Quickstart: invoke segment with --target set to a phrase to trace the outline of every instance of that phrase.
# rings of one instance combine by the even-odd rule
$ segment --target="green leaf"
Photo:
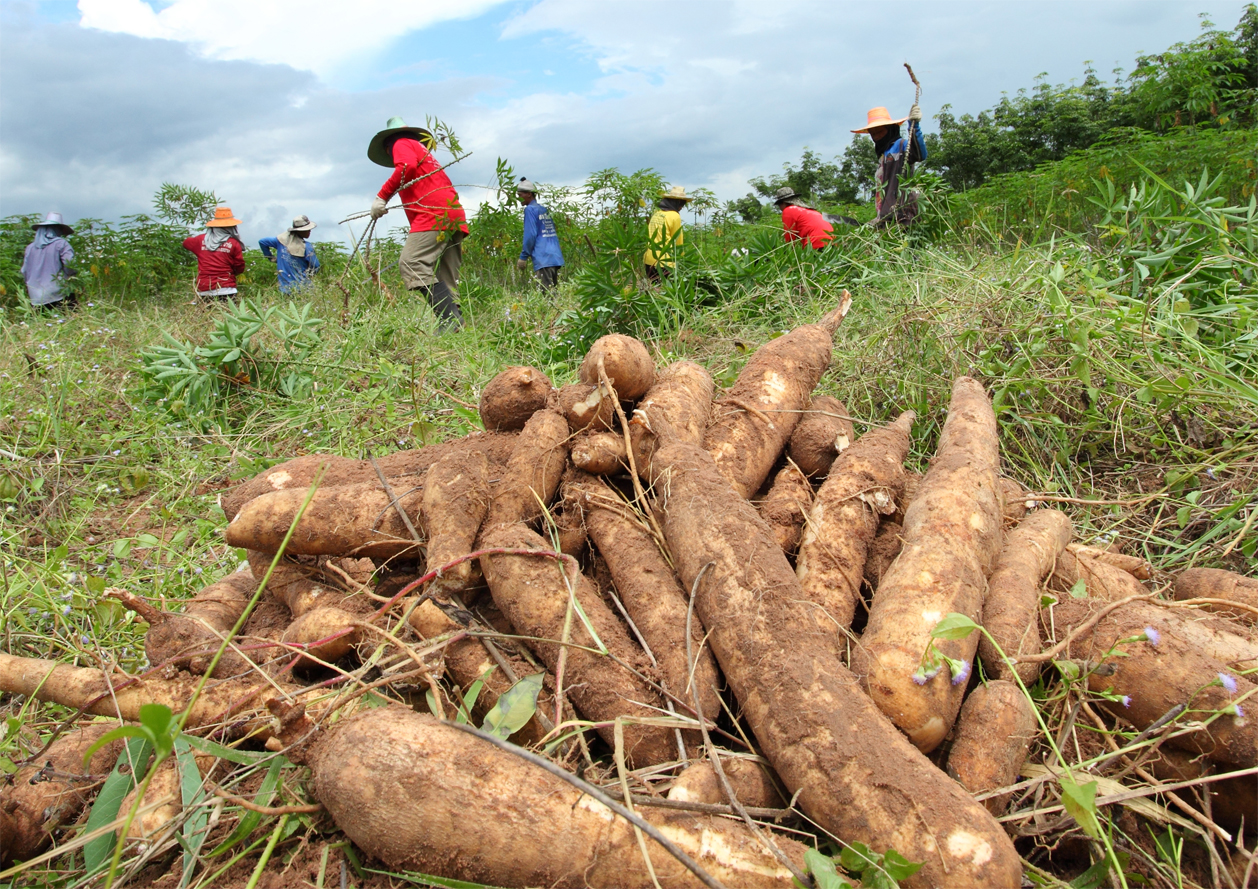
[[[160,539],[148,533],[142,533],[135,538],[138,548],[151,548],[160,545]]]
[[[1066,810],[1092,839],[1098,839],[1101,833],[1095,800],[1097,789],[1097,782],[1091,781],[1082,785],[1076,783],[1071,776],[1061,782],[1063,804]]]
[[[839,874],[833,859],[814,849],[810,848],[804,852],[804,862],[806,870],[814,879],[817,889],[851,889],[851,884]]]
[[[1189,505],[1181,507],[1176,510],[1176,519],[1178,527],[1182,529],[1188,525],[1192,515],[1193,507]]]
[[[1071,597],[1079,599],[1087,598],[1088,592],[1086,582],[1082,577],[1071,586],[1068,592]]]
[[[85,752],[83,758],[85,769],[92,757],[99,749],[108,744],[123,738],[137,739],[151,743],[151,739],[143,727],[129,725],[117,728],[105,734],[90,746]]]
[[[964,639],[980,628],[977,623],[965,615],[954,612],[947,615],[936,625],[931,634],[933,639],[956,640]]]
[[[482,726],[483,730],[505,740],[525,725],[535,713],[537,700],[543,681],[544,673],[535,673],[520,679],[501,695],[491,710],[487,713]]]
[[[274,754],[263,752],[242,751],[227,747],[212,741],[192,735],[183,736],[191,746],[195,747],[204,753],[235,763],[245,765],[252,765]]]
[[[141,729],[146,731],[158,755],[163,758],[171,754],[178,731],[177,720],[169,707],[163,704],[145,704],[140,707],[140,719]]]
[[[207,793],[191,746],[185,738],[176,736],[173,740],[173,747],[180,778],[181,795],[183,810],[188,816],[183,823],[181,844],[184,848],[183,871],[180,887],[186,887],[198,860],[200,851],[209,831],[210,807],[198,805]]]
[[[889,849],[884,856],[883,867],[892,878],[897,881],[903,881],[917,873],[924,864],[911,862],[893,849]]]
[[[1109,856],[1094,864],[1068,884],[1075,889],[1097,889],[1104,884],[1107,877],[1111,870]]]
[[[237,826],[230,836],[209,853],[207,857],[214,857],[231,848],[249,836],[261,820],[261,813],[245,810]],[[270,806],[285,761],[277,756],[271,762],[253,801],[260,806]]]
[[[119,559],[124,558],[129,555],[131,547],[131,541],[127,539],[116,540],[112,548],[114,557]]]
[[[857,842],[852,842],[841,851],[839,861],[844,870],[859,875],[872,865],[877,863],[878,858],[867,845]]]
[[[151,744],[144,738],[131,738],[127,742],[123,753],[106,779],[92,806],[83,829],[84,835],[113,821],[117,816],[122,801],[144,776],[152,750]],[[90,874],[108,863],[116,841],[116,831],[97,837],[84,845],[85,870]]]

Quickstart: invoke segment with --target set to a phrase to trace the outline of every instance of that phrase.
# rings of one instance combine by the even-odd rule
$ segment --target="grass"
[[[1035,240],[1004,244],[961,226],[929,237],[851,232],[820,256],[778,243],[778,233],[725,223],[691,235],[691,267],[658,293],[632,286],[633,258],[616,268],[577,258],[557,293],[542,295],[496,251],[470,252],[461,291],[467,328],[438,336],[432,314],[400,286],[386,245],[375,254],[393,301],[351,269],[349,311],[332,279],[344,270],[343,255],[302,298],[322,322],[315,347],[288,368],[309,381],[301,397],[284,397],[272,386],[225,384],[221,400],[182,411],[142,372],[144,352],[165,336],[203,344],[223,309],[189,300],[183,287],[134,298],[134,288],[101,286],[71,313],[8,310],[0,324],[0,636],[8,653],[134,672],[144,668],[143,626],[101,593],[115,586],[175,604],[239,565],[245,554],[224,544],[216,492],[285,458],[316,451],[357,457],[419,446],[479,429],[475,408],[481,387],[506,364],[535,363],[558,385],[573,380],[581,353],[562,348],[575,318],[590,312],[593,275],[605,275],[625,329],[646,339],[661,363],[688,357],[707,366],[721,385],[730,385],[750,351],[785,329],[817,319],[847,287],[856,301],[835,339],[834,360],[818,391],[844,399],[860,431],[912,407],[920,415],[909,463],[923,470],[934,449],[952,381],[960,373],[979,377],[996,399],[1006,472],[1046,498],[1063,498],[1083,542],[1119,543],[1165,572],[1199,564],[1245,570],[1258,542],[1253,522],[1257,467],[1258,379],[1250,351],[1258,315],[1252,235],[1209,244],[1178,260],[1180,275],[1135,273],[1130,211],[1125,235],[1041,228]],[[261,849],[292,866],[320,850],[319,874],[353,854],[308,815],[263,815],[246,822],[244,809],[229,805],[226,820],[251,825],[220,857],[204,861],[190,885],[213,886],[218,869],[237,853],[251,869]],[[0,772],[13,772],[68,713],[62,708],[5,697]],[[240,766],[233,780],[261,800],[301,800],[297,767],[260,758]],[[1144,873],[1171,886],[1209,878],[1166,861],[1126,820],[1104,819]],[[83,886],[82,859],[68,855],[48,869],[22,873],[24,885]],[[1066,725],[1071,691],[1058,688],[1040,701],[1050,727]],[[1116,728],[1086,725],[1074,732],[1100,732],[1077,747],[1081,761],[1097,760]],[[264,306],[283,302],[261,266],[244,292]],[[1062,873],[1047,852],[1027,872],[1054,885]],[[1212,279],[1221,254],[1232,265]],[[144,864],[130,852],[130,873]]]

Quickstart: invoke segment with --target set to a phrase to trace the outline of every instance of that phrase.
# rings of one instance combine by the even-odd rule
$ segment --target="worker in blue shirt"
[[[282,293],[287,295],[306,286],[310,277],[321,268],[313,246],[306,241],[317,224],[310,221],[307,216],[301,215],[294,219],[291,227],[277,237],[263,238],[259,242],[262,253],[268,260],[276,263],[279,287]]]
[[[535,200],[536,188],[527,178],[521,178],[517,191],[517,196],[521,204],[525,206],[523,230],[523,247],[516,267],[526,271],[530,257],[533,263],[534,275],[544,292],[557,286],[559,268],[564,264],[558,236],[550,211]]]

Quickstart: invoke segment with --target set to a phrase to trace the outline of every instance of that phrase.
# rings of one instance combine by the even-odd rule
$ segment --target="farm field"
[[[166,711],[136,709],[131,736],[76,786],[85,799],[65,817],[52,851],[0,872],[0,885],[73,886],[651,885],[641,850],[648,849],[662,885],[699,885],[673,855],[587,801],[599,817],[565,823],[580,796],[567,784],[488,742],[508,736],[695,847],[703,828],[725,852],[694,855],[727,885],[790,885],[792,874],[728,808],[723,791],[690,811],[654,807],[712,744],[732,753],[729,765],[768,761],[785,793],[747,803],[784,858],[818,885],[998,885],[1019,870],[1024,881],[1045,886],[1253,886],[1255,756],[1252,673],[1258,663],[1253,604],[1230,617],[1173,606],[1176,576],[1195,567],[1251,574],[1258,545],[1258,204],[1254,197],[1254,130],[1171,137],[1146,149],[1110,146],[955,195],[925,176],[923,223],[910,231],[845,228],[824,251],[785,244],[773,217],[747,222],[725,212],[689,220],[676,275],[653,288],[641,277],[644,178],[605,171],[585,195],[552,195],[569,262],[557,291],[542,294],[514,267],[517,212],[501,200],[472,224],[459,294],[467,324],[452,334],[402,286],[394,265],[400,243],[385,233],[366,255],[323,245],[324,271],[292,302],[279,296],[272,270],[255,252],[238,303],[203,304],[193,294],[167,225],[142,220],[82,228],[80,306],[33,313],[9,290],[0,332],[0,778],[30,785],[65,783],[91,738],[31,784],[55,737],[72,738],[75,725],[113,726],[109,699],[147,688]],[[850,490],[834,503],[862,502],[835,540],[901,522],[905,550],[879,577],[860,552],[849,620],[818,629],[787,593],[763,594],[782,620],[757,622],[759,587],[738,572],[736,554],[784,589],[802,572],[747,501],[760,501],[787,462],[785,441],[774,441],[817,410],[808,398],[836,397],[851,423],[851,440],[804,482],[805,501],[851,467],[865,436],[914,411],[898,479]],[[946,599],[901,678],[952,701],[944,731],[930,743],[848,679],[871,681],[861,642],[895,635],[877,593],[910,554],[948,548],[960,531],[916,538],[904,471],[971,528],[988,521],[980,543],[958,545],[954,564],[975,558],[977,607]],[[1069,523],[1057,557],[1031,573],[1046,655],[1028,672],[980,655],[984,599],[1002,544],[1057,509]],[[635,641],[628,579],[656,572],[675,581],[683,615],[665,622],[715,655],[721,694],[707,710],[685,695],[658,695],[665,651]],[[1013,687],[991,720],[1022,710],[1029,747],[1016,773],[976,793],[957,783],[965,727],[948,732],[964,692]],[[241,599],[219,633],[244,634],[202,689],[207,656],[153,662],[153,632],[205,588],[236,577]],[[528,365],[570,397],[519,385],[506,400],[529,425],[513,439],[484,434],[482,395],[503,370]],[[645,392],[679,362],[693,362],[712,378],[691,400],[703,407],[691,432],[672,414],[650,415]],[[604,412],[613,450],[609,483],[579,476],[573,404]],[[316,578],[342,610],[303,635],[278,637],[298,615],[297,593],[278,592],[283,569]],[[665,567],[619,574],[603,520],[614,512]],[[804,718],[827,730],[858,725],[887,745],[872,752],[795,737]],[[608,347],[603,364],[585,357],[604,334],[633,336],[645,347],[645,366]],[[890,803],[884,784],[920,775],[923,806]],[[844,769],[886,756],[887,779],[844,784]],[[790,381],[778,402],[750,384],[762,364]],[[967,824],[984,854],[930,838]],[[145,804],[123,796],[157,750]],[[96,672],[47,675],[16,658],[43,659]],[[115,844],[114,833],[134,814],[151,833]],[[424,804],[409,812],[394,789],[424,785]],[[476,549],[491,552],[437,577],[424,575]],[[747,649],[783,653],[779,663],[751,667]],[[725,427],[734,457],[708,464]],[[633,402],[659,427],[633,433]],[[458,672],[470,645],[488,671]],[[536,836],[555,844],[553,860],[535,862]],[[551,587],[550,612],[520,590]],[[812,664],[821,679],[797,680],[794,665]],[[544,562],[521,548],[570,553]],[[340,495],[363,515],[324,505]],[[710,635],[686,634],[687,621],[701,620]]]

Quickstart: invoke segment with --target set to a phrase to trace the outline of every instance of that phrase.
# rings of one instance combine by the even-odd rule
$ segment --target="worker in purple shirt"
[[[64,287],[66,279],[77,273],[70,265],[74,258],[74,253],[66,238],[74,229],[65,223],[60,213],[50,211],[43,222],[32,225],[36,233],[34,241],[26,248],[21,269],[30,301],[35,307],[48,306],[59,302],[66,308],[72,307],[75,301],[75,295]]]
[[[526,178],[521,178],[517,191],[517,198],[525,207],[523,229],[523,241],[522,250],[517,262],[517,268],[525,271],[531,258],[535,277],[543,291],[551,290],[557,285],[559,269],[564,263],[556,228],[549,210],[536,201],[536,187]]]

